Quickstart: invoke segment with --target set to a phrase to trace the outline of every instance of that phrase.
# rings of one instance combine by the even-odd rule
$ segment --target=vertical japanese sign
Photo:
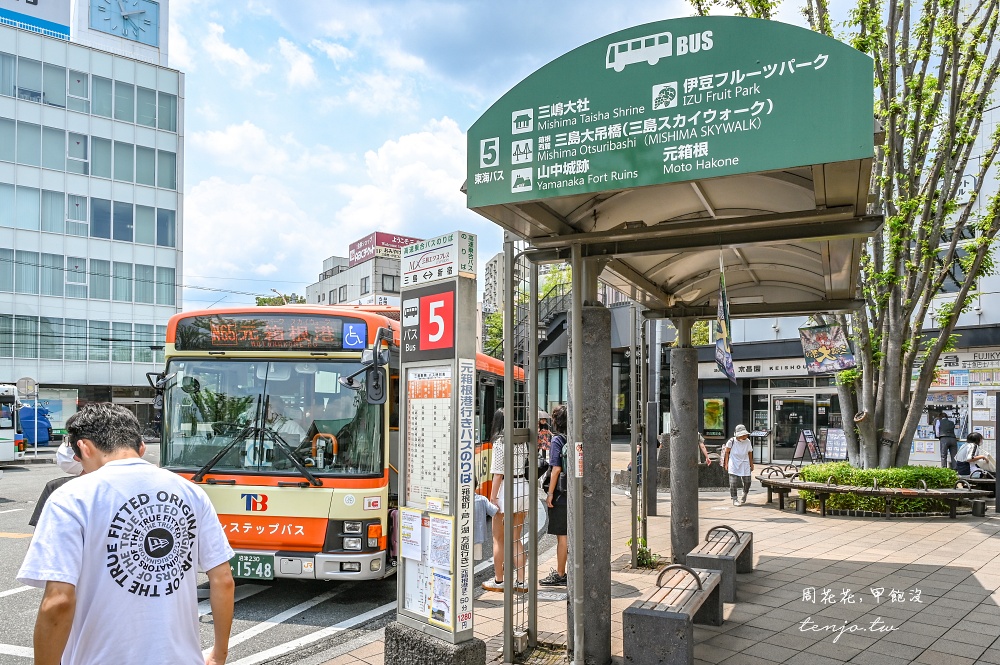
[[[717,310],[716,331],[716,362],[719,368],[732,382],[736,384],[735,371],[732,360],[730,323],[729,310],[725,284],[724,271],[720,270],[720,281]]]
[[[455,232],[407,246],[402,249],[401,340],[402,411],[400,489],[403,524],[400,537],[401,565],[396,617],[400,622],[455,644],[473,638],[473,555],[475,467],[476,356],[475,322],[476,318],[475,234]]]

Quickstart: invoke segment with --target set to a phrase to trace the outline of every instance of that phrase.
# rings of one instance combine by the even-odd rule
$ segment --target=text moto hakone
[[[407,291],[402,303],[402,356],[407,361],[434,360],[455,358],[455,282],[448,282],[443,284]]]

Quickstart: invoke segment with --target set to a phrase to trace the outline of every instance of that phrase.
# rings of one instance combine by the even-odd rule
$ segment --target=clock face
[[[152,46],[158,46],[159,28],[159,3],[152,0],[90,0],[90,28]]]

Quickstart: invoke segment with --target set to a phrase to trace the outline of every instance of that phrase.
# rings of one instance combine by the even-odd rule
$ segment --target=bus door
[[[477,493],[488,497],[490,493],[491,479],[490,469],[492,457],[492,443],[490,439],[493,423],[493,417],[499,403],[497,390],[503,386],[498,386],[497,376],[491,373],[478,371],[476,409],[476,430],[478,434],[478,439],[476,447],[476,465]]]

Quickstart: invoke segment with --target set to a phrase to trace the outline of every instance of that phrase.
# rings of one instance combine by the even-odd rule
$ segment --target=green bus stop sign
[[[527,77],[488,109],[468,131],[468,207],[476,207],[869,158],[873,155],[874,66],[870,57],[842,43],[812,31],[778,22],[736,17],[696,17],[670,20],[633,27],[590,42],[558,58]]]

